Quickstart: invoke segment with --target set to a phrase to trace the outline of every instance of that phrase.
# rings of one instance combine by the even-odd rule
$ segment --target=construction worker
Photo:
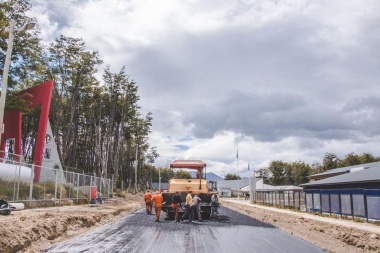
[[[211,211],[210,220],[217,219],[219,220],[219,214],[218,210],[219,206],[219,199],[216,191],[211,197]]]
[[[147,189],[145,194],[144,195],[144,199],[146,206],[146,211],[148,215],[151,215],[152,209],[152,205],[151,198],[152,200],[152,195],[149,189]]]
[[[179,220],[179,212],[178,214],[179,209],[181,206],[181,198],[178,191],[176,191],[174,195],[172,197],[172,206],[175,216],[175,222],[178,222]]]
[[[159,222],[160,214],[163,202],[163,198],[161,194],[157,191],[156,190],[156,194],[152,197],[152,201],[154,204],[155,208],[155,212],[156,218],[155,222]]]
[[[193,210],[193,214],[197,214],[198,220],[201,221],[202,221],[201,215],[200,208],[201,199],[196,195],[195,194],[193,200],[192,198],[192,203],[191,207]]]
[[[189,222],[192,222],[193,216],[193,209],[191,208],[192,202],[192,194],[191,196],[192,190],[189,190],[187,195],[186,198],[186,202],[184,206],[185,208],[185,212],[180,221],[182,224],[183,222],[183,220],[189,218]]]

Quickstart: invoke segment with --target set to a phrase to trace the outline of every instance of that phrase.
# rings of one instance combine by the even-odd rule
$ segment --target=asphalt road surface
[[[257,220],[233,211],[229,209],[221,207],[220,213],[229,217],[231,220],[223,220],[219,222],[213,221],[201,221],[177,223],[171,220],[165,220],[165,213],[161,214],[161,222],[154,222],[155,215],[146,215],[145,210],[140,210],[121,219],[116,222],[93,230],[87,233],[56,245],[43,251],[52,253],[105,252],[138,252],[171,253],[169,252],[181,253],[204,252],[211,253],[215,252],[220,253],[260,252],[261,253],[302,253],[327,252],[322,249],[274,227]]]

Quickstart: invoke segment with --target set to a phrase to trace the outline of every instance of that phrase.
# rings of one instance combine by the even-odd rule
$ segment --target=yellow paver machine
[[[211,211],[211,197],[213,193],[217,190],[216,186],[216,182],[210,181],[208,182],[205,177],[206,173],[204,173],[206,165],[203,161],[199,160],[174,160],[170,165],[170,169],[183,169],[196,170],[196,174],[195,178],[187,179],[183,179],[173,178],[169,180],[169,187],[168,191],[162,193],[164,201],[162,208],[162,211],[166,212],[167,216],[172,219],[174,218],[174,214],[173,210],[171,206],[172,202],[172,197],[177,190],[181,197],[182,203],[182,207],[185,201],[188,190],[192,190],[192,196],[197,195],[200,197],[201,201],[200,207],[202,219],[209,219]],[[180,216],[183,214],[184,210],[183,211],[181,207],[180,211]]]

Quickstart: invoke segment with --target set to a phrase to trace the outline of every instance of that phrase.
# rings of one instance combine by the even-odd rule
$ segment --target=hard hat
[[[188,190],[189,193],[192,193],[192,190]]]

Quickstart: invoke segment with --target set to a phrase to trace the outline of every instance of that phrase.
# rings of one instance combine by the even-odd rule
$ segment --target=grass
[[[75,188],[70,184],[62,185],[64,184],[58,184],[56,189],[55,183],[52,181],[47,181],[43,183],[34,183],[33,185],[32,196],[33,200],[48,200],[55,199],[55,195],[57,199],[77,198],[86,198],[79,190],[79,196],[77,196],[77,192]],[[17,187],[18,189],[18,200],[29,200],[30,190],[30,183],[20,182],[19,184],[12,182],[4,180],[0,178],[0,198],[8,201],[12,201],[14,200],[13,196],[17,194]]]

